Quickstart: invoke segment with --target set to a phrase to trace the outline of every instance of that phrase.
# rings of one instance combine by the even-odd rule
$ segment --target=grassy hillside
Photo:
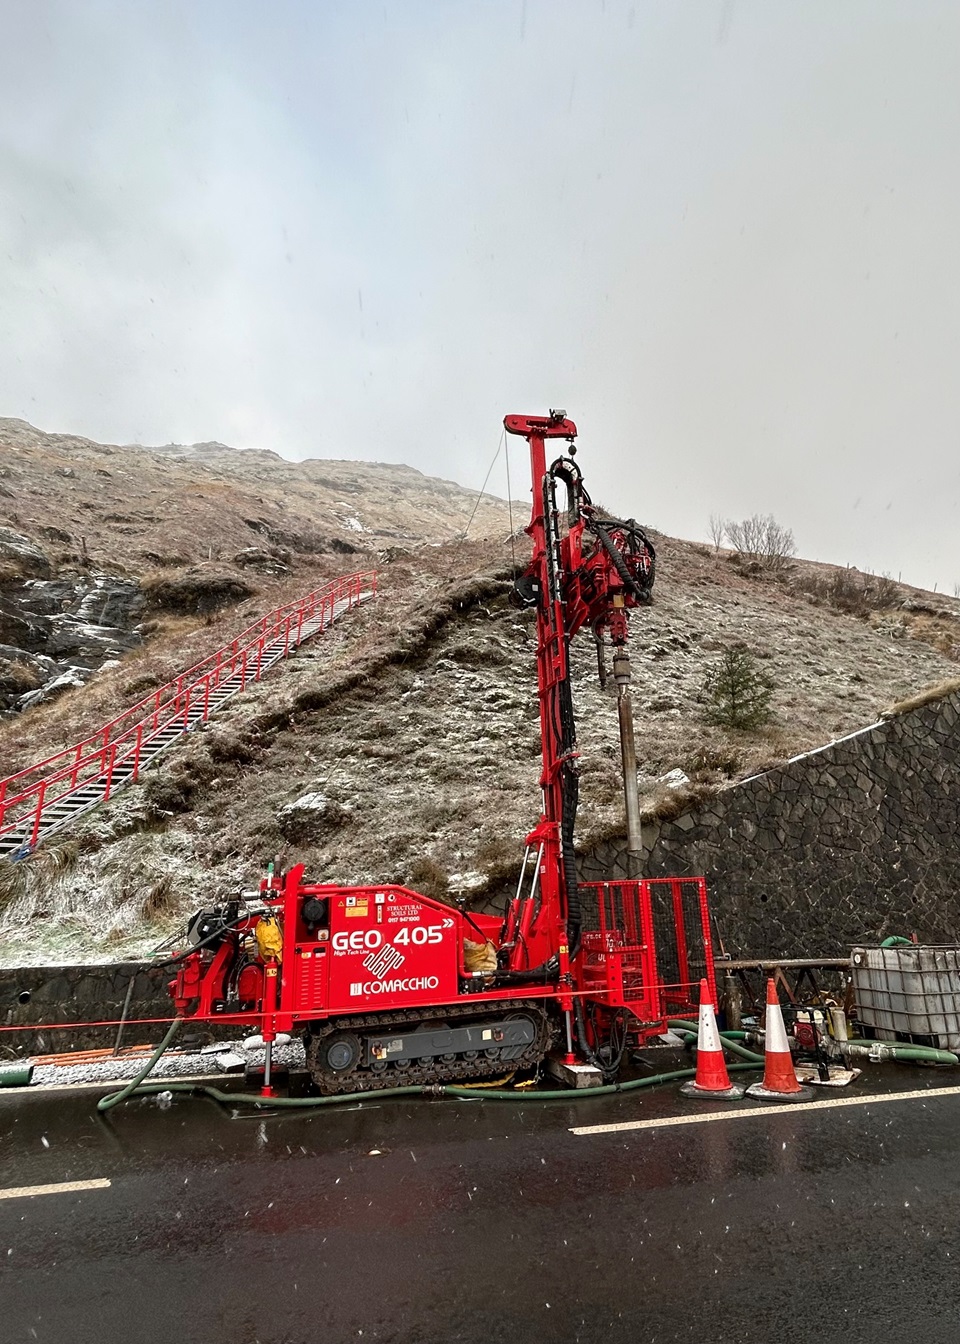
[[[170,754],[157,769],[46,852],[0,875],[0,951],[7,961],[133,953],[151,947],[195,907],[253,884],[266,860],[304,861],[313,878],[348,881],[403,880],[434,894],[470,893],[477,900],[515,869],[538,809],[539,750],[532,622],[508,604],[512,550],[505,539],[381,550],[382,595],[239,699],[210,727]],[[631,619],[640,785],[648,809],[683,803],[661,778],[675,768],[687,774],[690,792],[719,786],[874,721],[885,706],[957,673],[958,603],[799,561],[774,577],[706,547],[658,537],[660,564],[655,605]],[[615,701],[599,689],[592,640],[581,636],[574,657],[583,774],[579,840],[582,847],[619,829],[621,812]],[[774,682],[774,720],[758,733],[731,733],[704,723],[703,678],[712,660],[734,640],[751,646]],[[15,726],[17,752],[64,737],[100,712],[90,687],[21,718]],[[196,634],[184,662],[229,624],[221,615],[219,627]],[[134,680],[138,656],[129,654],[109,676]],[[163,656],[175,662],[176,630],[162,644]]]

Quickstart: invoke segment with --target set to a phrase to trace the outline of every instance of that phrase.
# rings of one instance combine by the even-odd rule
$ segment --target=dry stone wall
[[[7,1029],[0,1036],[0,1059],[50,1052],[113,1046],[117,1035],[117,1025],[99,1027],[93,1024],[100,1022],[115,1024],[122,1016],[131,979],[133,990],[128,1010],[130,1018],[170,1018],[174,1009],[165,985],[173,972],[141,961],[124,963],[0,969],[0,1023]],[[163,1025],[127,1023],[121,1040],[124,1045],[155,1042],[164,1029]],[[72,1023],[77,1025],[59,1029],[51,1023]]]
[[[738,957],[845,955],[850,943],[915,932],[923,942],[960,942],[960,844],[957,839],[960,796],[960,692],[882,722],[723,791],[674,818],[644,827],[644,874],[648,876],[704,875],[708,881],[714,911],[727,952]],[[581,872],[586,881],[627,873],[624,843],[616,841],[598,846],[581,860]]]

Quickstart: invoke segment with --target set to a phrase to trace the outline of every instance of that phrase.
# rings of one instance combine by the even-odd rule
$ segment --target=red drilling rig
[[[666,1020],[692,1010],[701,976],[713,987],[713,965],[705,885],[701,878],[637,879],[641,844],[627,646],[628,612],[651,601],[655,564],[654,548],[637,522],[612,518],[592,505],[576,461],[576,426],[559,410],[546,417],[507,416],[505,430],[528,440],[532,470],[532,561],[515,585],[514,602],[536,612],[538,685],[542,744],[542,815],[528,836],[518,888],[502,917],[469,912],[390,883],[359,887],[305,882],[303,864],[281,874],[269,869],[256,899],[240,899],[195,915],[187,932],[194,949],[184,954],[170,989],[180,1016],[258,1030],[267,1046],[264,1092],[271,1094],[271,1044],[279,1033],[302,1030],[312,1082],[325,1094],[471,1079],[539,1065],[549,1054],[559,1067],[588,1063],[615,1077],[626,1047],[666,1030]],[[609,640],[618,701],[630,877],[590,884],[578,880],[574,843],[579,774],[569,655],[570,640],[588,625],[597,643],[601,681],[606,681],[604,650]],[[568,450],[546,466],[546,442],[564,440]]]

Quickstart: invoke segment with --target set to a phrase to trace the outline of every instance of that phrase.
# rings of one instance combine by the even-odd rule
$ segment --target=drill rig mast
[[[575,957],[580,946],[581,916],[574,848],[574,830],[579,790],[578,757],[568,648],[576,633],[588,624],[594,632],[603,676],[603,647],[607,635],[614,649],[613,665],[617,690],[629,854],[639,856],[640,828],[629,670],[627,610],[650,602],[655,574],[655,550],[638,523],[611,518],[592,505],[575,458],[576,425],[561,411],[552,411],[548,417],[506,416],[505,430],[528,439],[533,482],[533,512],[527,531],[533,542],[533,561],[516,585],[515,602],[537,612],[537,665],[541,723],[543,815],[526,844],[536,849],[543,906],[561,911],[567,925],[569,956]],[[510,935],[519,935],[513,950],[528,938],[533,900],[527,900]],[[547,468],[545,442],[552,439],[565,439],[569,449]],[[558,484],[566,489],[565,507],[558,502]]]

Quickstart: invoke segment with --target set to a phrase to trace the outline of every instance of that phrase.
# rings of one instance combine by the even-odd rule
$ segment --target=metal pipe
[[[565,1023],[566,1043],[566,1052],[568,1060],[574,1058],[573,1039],[573,1022],[572,1013],[569,1009],[564,1012]]]
[[[630,682],[630,658],[625,646],[617,646],[613,655],[613,673],[616,686],[623,776],[624,798],[627,828],[628,874],[630,878],[640,877],[642,853],[642,841],[639,798],[637,782],[637,766],[632,705],[629,686]]]
[[[117,1032],[113,1050],[113,1056],[116,1057],[119,1055],[122,1036],[128,1015],[134,986],[136,978],[136,972],[131,976],[128,984]]]
[[[522,865],[519,877],[515,898],[516,902],[520,899],[530,854],[530,846],[526,845]]]

